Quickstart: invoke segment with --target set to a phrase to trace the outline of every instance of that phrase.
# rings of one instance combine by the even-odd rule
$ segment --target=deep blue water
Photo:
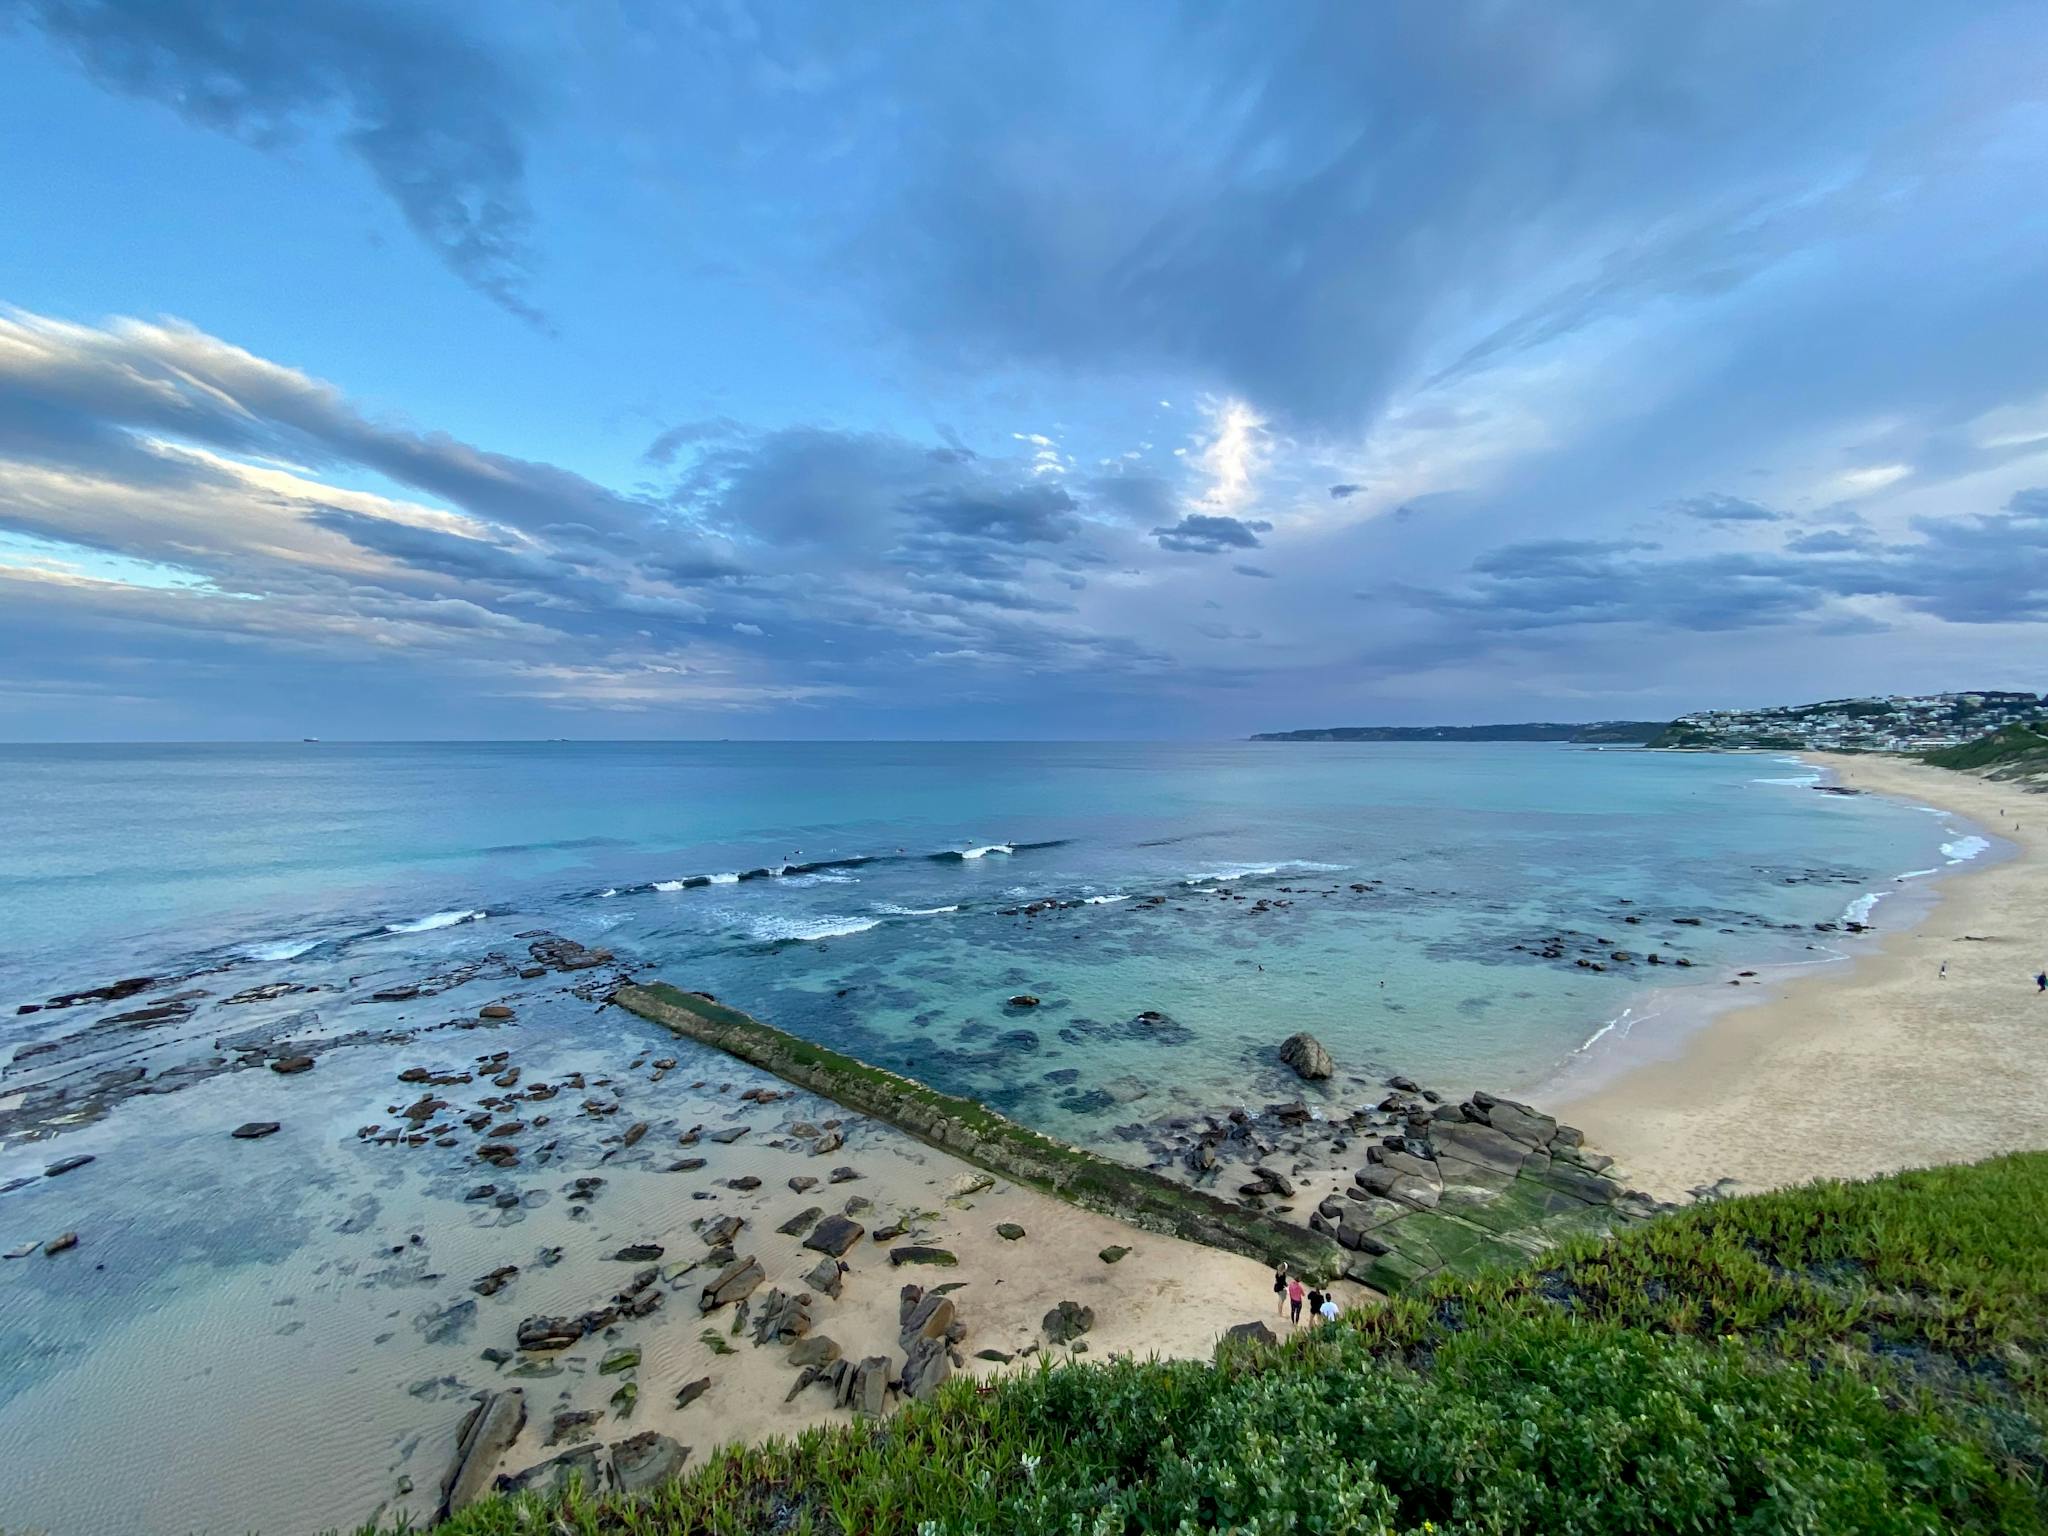
[[[1675,755],[1526,744],[819,744],[358,745],[0,748],[0,1006],[129,975],[237,958],[239,972],[311,977],[480,952],[542,925],[612,947],[648,972],[713,992],[772,1021],[990,1100],[1072,1135],[1102,1134],[1144,1091],[1143,1111],[1238,1100],[1279,1037],[1307,1027],[1351,1065],[1520,1087],[1547,1076],[1647,982],[1714,978],[1729,965],[1788,958],[1837,941],[1812,929],[1901,873],[1940,867],[1963,830],[1911,806],[1814,793],[1806,771],[1772,756]],[[1598,974],[1575,964],[1597,941],[1635,956]],[[1556,962],[1529,952],[1567,930],[1579,935]],[[1649,951],[1695,961],[1691,972],[1642,964]],[[1141,1009],[1168,1015],[1168,1028],[1131,1026]],[[1043,900],[1088,903],[1024,915],[1015,909]],[[1044,999],[1034,1011],[1005,1006],[1020,991]]]

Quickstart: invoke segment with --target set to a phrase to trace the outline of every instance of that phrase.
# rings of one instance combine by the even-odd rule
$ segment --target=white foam
[[[721,872],[709,875],[708,880],[709,885],[730,885],[739,883],[740,875],[736,872]]]
[[[662,892],[673,892],[680,891],[686,888],[684,881],[680,880],[654,881],[652,889]]]
[[[480,910],[467,909],[437,912],[409,922],[387,924],[386,932],[407,934],[438,930],[480,920],[487,914]]]
[[[1116,893],[1103,895],[1092,895],[1083,898],[1085,904],[1096,905],[1109,904],[1129,900],[1128,894]]]
[[[956,904],[921,909],[911,908],[889,903],[879,905],[878,910],[888,915],[897,916],[926,916],[956,913],[960,907]]]
[[[274,962],[287,961],[298,958],[320,945],[324,940],[317,938],[306,938],[280,941],[253,947],[246,952],[248,957],[253,960]]]
[[[612,898],[618,895],[616,888],[607,888],[599,894],[601,898]]]
[[[1967,835],[1941,845],[1941,851],[1950,864],[1967,862],[1988,851],[1990,844],[1985,838],[1974,835]]]
[[[788,940],[813,941],[862,933],[878,926],[882,920],[878,917],[863,918],[829,916],[813,919],[786,917],[762,917],[755,922],[751,931],[759,939],[773,941]]]
[[[1754,779],[1748,782],[1757,784],[1802,787],[1809,787],[1820,782],[1822,776],[1817,773],[1806,776],[1794,777],[1767,777]]]
[[[1938,870],[1930,868],[1904,872],[1894,878],[1896,882],[1903,882],[1908,880],[1930,876],[1937,874]]]
[[[962,850],[959,855],[964,860],[979,859],[991,854],[999,854],[1008,855],[1014,853],[1014,846],[1004,843],[1000,843]]]
[[[1288,871],[1323,872],[1344,870],[1345,865],[1305,860],[1285,860],[1269,864],[1229,864],[1184,878],[1181,883],[1185,885],[1196,885],[1221,881],[1231,881],[1249,877],[1273,875]]]
[[[1845,923],[1861,923],[1867,925],[1876,905],[1890,893],[1884,892],[1871,892],[1860,896],[1847,904],[1840,920]]]

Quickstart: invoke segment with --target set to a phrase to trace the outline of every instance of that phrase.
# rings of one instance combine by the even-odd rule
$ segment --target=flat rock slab
[[[864,1226],[845,1215],[832,1215],[824,1218],[804,1241],[803,1247],[827,1254],[836,1259],[842,1256],[866,1234]]]
[[[910,1264],[944,1267],[955,1267],[959,1261],[951,1251],[936,1247],[920,1245],[911,1245],[891,1249],[889,1254],[890,1264],[899,1267]]]
[[[691,1451],[668,1436],[649,1431],[617,1443],[612,1448],[612,1478],[617,1491],[628,1496],[643,1494],[679,1475]]]
[[[233,1139],[251,1140],[263,1138],[276,1133],[282,1128],[279,1122],[248,1122],[237,1127],[230,1133]]]

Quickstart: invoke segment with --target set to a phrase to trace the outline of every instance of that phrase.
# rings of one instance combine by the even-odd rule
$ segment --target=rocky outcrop
[[[1289,1037],[1279,1048],[1279,1058],[1305,1080],[1324,1080],[1330,1078],[1336,1070],[1334,1060],[1325,1047],[1313,1036],[1305,1032],[1299,1032]]]
[[[642,1495],[679,1475],[691,1450],[667,1436],[649,1430],[614,1444],[611,1449],[611,1469],[613,1485],[619,1493],[628,1496]]]
[[[702,1289],[699,1302],[700,1311],[706,1313],[749,1296],[766,1278],[765,1272],[756,1258],[749,1257],[735,1259],[718,1272]]]
[[[1064,1300],[1044,1315],[1041,1326],[1049,1340],[1056,1345],[1068,1344],[1092,1330],[1096,1319],[1094,1310],[1070,1300]]]
[[[523,1390],[510,1388],[482,1393],[460,1427],[455,1457],[442,1483],[442,1496],[436,1517],[442,1520],[462,1511],[491,1488],[499,1461],[518,1435],[527,1417]]]
[[[920,1140],[991,1171],[1141,1227],[1273,1263],[1312,1278],[1328,1278],[1341,1267],[1342,1253],[1325,1237],[1150,1171],[1103,1158],[1028,1129],[985,1107],[794,1037],[730,1008],[664,984],[627,984],[611,994],[616,1003],[695,1041],[715,1046],[797,1085],[895,1126]]]

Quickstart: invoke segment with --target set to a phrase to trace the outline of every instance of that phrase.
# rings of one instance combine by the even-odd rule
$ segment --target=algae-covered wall
[[[719,1048],[772,1074],[888,1124],[978,1166],[1138,1226],[1279,1265],[1310,1278],[1330,1279],[1340,1271],[1345,1254],[1327,1238],[1146,1171],[1104,1158],[1017,1124],[986,1107],[793,1036],[729,1007],[663,983],[622,985],[613,995],[614,1003],[688,1038]]]

